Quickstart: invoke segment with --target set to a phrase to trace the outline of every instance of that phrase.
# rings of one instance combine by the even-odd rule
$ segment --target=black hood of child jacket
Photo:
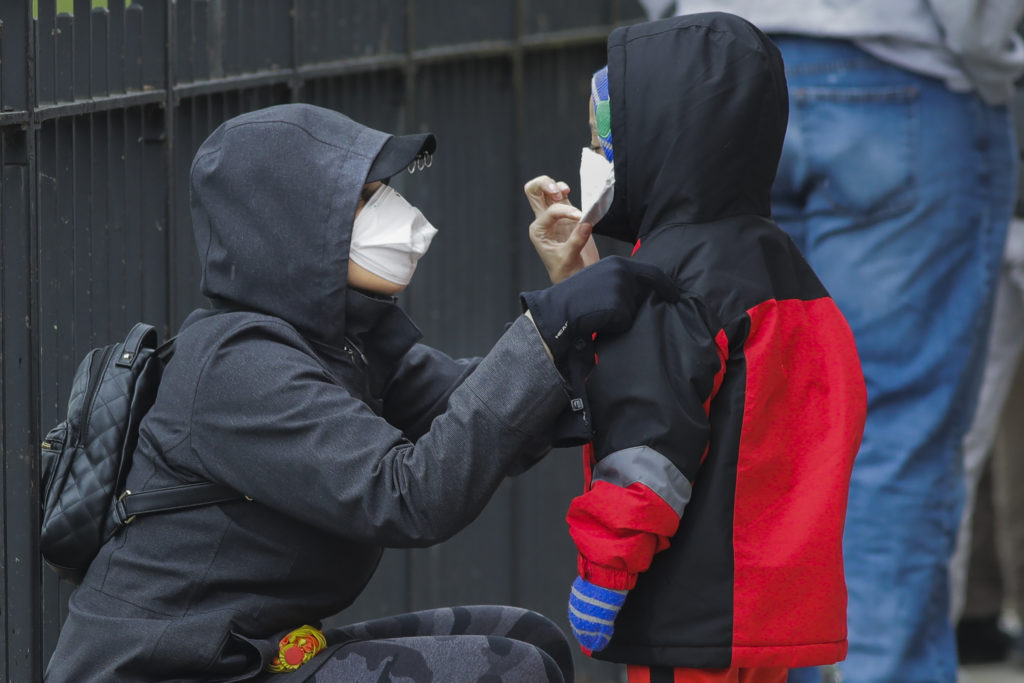
[[[631,242],[666,224],[704,223],[742,214],[770,217],[770,190],[777,169],[788,118],[788,96],[782,59],[775,45],[752,24],[734,15],[714,12],[681,16],[615,29],[608,38],[609,95],[615,176],[614,200],[607,215],[594,227],[596,233]]]
[[[198,150],[191,168],[191,212],[202,272],[201,290],[217,307],[256,311],[285,319],[311,341],[335,348],[342,347],[346,333],[347,274],[351,230],[361,189],[373,162],[390,135],[361,125],[338,112],[306,104],[287,104],[244,114],[225,122],[212,133]]]

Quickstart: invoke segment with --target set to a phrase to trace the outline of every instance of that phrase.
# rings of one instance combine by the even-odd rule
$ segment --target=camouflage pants
[[[489,683],[560,683],[573,681],[573,662],[568,642],[558,626],[538,613],[514,607],[484,605],[435,609],[383,618],[325,631],[328,647],[296,672],[269,678],[282,683],[302,680],[319,683],[397,681],[411,683],[435,682],[440,683],[469,681]]]

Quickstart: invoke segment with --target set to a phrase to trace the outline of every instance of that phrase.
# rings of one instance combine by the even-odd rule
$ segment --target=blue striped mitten
[[[615,619],[625,600],[628,591],[607,589],[591,583],[578,576],[573,583],[569,603],[569,619],[575,638],[586,651],[599,651],[605,648],[612,637]]]

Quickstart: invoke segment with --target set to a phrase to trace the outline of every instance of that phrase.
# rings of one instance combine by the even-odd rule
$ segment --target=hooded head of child
[[[658,226],[707,222],[744,213],[770,217],[770,190],[777,168],[788,119],[788,95],[782,59],[778,49],[764,33],[742,18],[727,13],[713,12],[681,16],[615,29],[608,38],[608,64],[593,75],[589,105],[591,128],[590,158],[584,152],[584,163],[593,167],[601,157],[614,165],[614,198],[593,232],[633,243]],[[588,190],[581,177],[581,204]]]

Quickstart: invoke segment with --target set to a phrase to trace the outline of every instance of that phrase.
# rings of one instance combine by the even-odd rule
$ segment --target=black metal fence
[[[305,101],[340,110],[365,124],[397,133],[432,130],[440,146],[432,170],[395,183],[441,230],[404,301],[429,342],[455,355],[483,353],[517,312],[517,291],[544,285],[545,277],[525,235],[529,217],[520,185],[538,172],[574,179],[579,149],[589,138],[584,109],[590,73],[604,63],[604,39],[612,26],[641,19],[638,4],[627,0],[139,0],[110,0],[105,8],[74,0],[74,14],[56,14],[55,0],[39,0],[36,18],[31,0],[0,0],[0,442],[3,454],[0,476],[0,623],[0,679],[19,682],[39,681],[65,615],[68,587],[42,568],[38,553],[37,446],[42,428],[59,421],[76,363],[89,348],[122,336],[137,319],[155,323],[170,335],[191,309],[202,305],[188,209],[187,169],[195,149],[220,122],[241,112],[282,102]],[[502,488],[478,520],[455,539],[429,550],[389,552],[367,591],[339,620],[346,621],[445,604],[495,602],[525,605],[565,622],[565,603],[576,560],[563,520],[569,500],[582,486],[577,453],[562,450]],[[614,680],[619,669],[580,660],[580,680]]]

